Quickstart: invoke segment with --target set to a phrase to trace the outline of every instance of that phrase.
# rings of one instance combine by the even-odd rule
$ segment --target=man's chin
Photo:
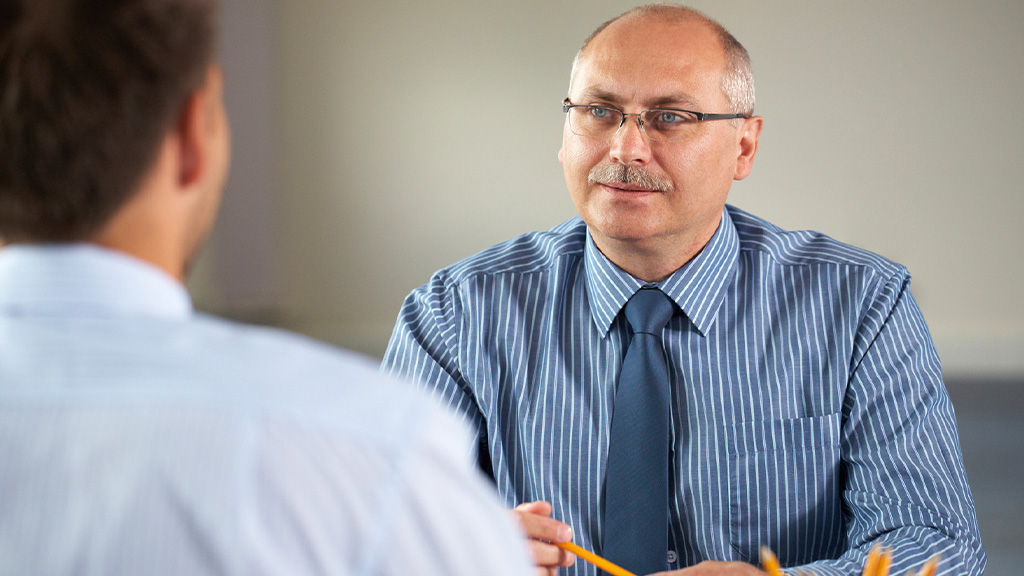
[[[613,219],[603,219],[592,224],[588,221],[588,226],[595,238],[600,237],[607,240],[621,244],[641,244],[659,236],[659,230],[648,219],[638,218],[617,218]]]

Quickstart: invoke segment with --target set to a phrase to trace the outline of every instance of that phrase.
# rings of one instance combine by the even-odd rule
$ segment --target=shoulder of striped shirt
[[[905,267],[873,252],[841,242],[825,234],[811,230],[789,231],[729,204],[727,209],[737,231],[741,252],[758,252],[784,266],[810,266],[829,265],[860,268],[881,279],[910,279]],[[480,276],[519,275],[552,270],[564,257],[582,257],[586,238],[586,224],[578,216],[545,231],[526,233],[495,245],[449,266],[438,272],[450,284],[459,284]]]
[[[727,207],[738,234],[741,252],[758,252],[784,266],[806,266],[829,265],[864,268],[882,278],[909,277],[906,267],[871,251],[847,244],[820,232],[810,230],[788,231],[759,217],[731,205]]]
[[[586,238],[586,224],[578,216],[545,231],[528,232],[492,246],[474,255],[455,263],[439,272],[446,276],[449,283],[458,284],[482,275],[527,274],[551,270],[564,257],[582,257]]]

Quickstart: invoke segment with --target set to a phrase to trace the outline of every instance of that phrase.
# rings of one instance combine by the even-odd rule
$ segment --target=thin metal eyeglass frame
[[[717,114],[699,112],[680,109],[666,108],[654,108],[641,110],[639,113],[627,113],[613,106],[573,104],[569,98],[565,98],[562,103],[563,107],[563,113],[568,114],[572,108],[601,108],[614,110],[620,113],[622,118],[618,127],[615,133],[622,129],[628,116],[636,116],[638,128],[650,137],[652,136],[644,130],[644,123],[641,118],[646,112],[658,111],[683,113],[692,115],[696,117],[696,122],[731,119],[748,118],[746,114],[739,113]]]

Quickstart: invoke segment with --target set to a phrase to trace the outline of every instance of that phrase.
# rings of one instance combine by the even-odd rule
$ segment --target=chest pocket
[[[841,413],[816,417],[739,423],[729,429],[730,537],[732,547],[745,561],[757,563],[759,546],[768,545],[775,551],[783,565],[802,564],[825,551],[838,549],[846,539],[841,504],[839,436]]]

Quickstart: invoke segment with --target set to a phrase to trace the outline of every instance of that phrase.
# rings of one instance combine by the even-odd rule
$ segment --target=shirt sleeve
[[[477,470],[467,463],[464,452],[454,449],[453,437],[469,441],[466,429],[450,418],[433,417],[424,424],[424,436],[410,463],[406,496],[396,511],[387,553],[381,555],[381,575],[431,574],[476,576],[482,574],[513,576],[532,574],[532,569],[527,555],[525,537],[514,527],[511,513],[500,506],[494,489]]]
[[[854,341],[855,352],[842,413],[842,455],[843,506],[849,548],[839,559],[809,564],[805,567],[817,575],[859,575],[869,550],[877,544],[893,549],[892,574],[902,574],[917,569],[936,553],[942,556],[938,574],[981,575],[986,563],[977,523],[975,508],[965,473],[952,404],[943,383],[939,359],[920,310],[909,290],[909,277],[903,269],[886,283],[868,308]]]
[[[460,322],[461,306],[457,286],[450,283],[446,272],[442,270],[434,275],[428,283],[413,291],[404,302],[381,366],[382,373],[411,381],[432,393],[463,417],[466,424],[480,435],[484,433],[483,419],[476,394],[464,376],[460,360]]]

